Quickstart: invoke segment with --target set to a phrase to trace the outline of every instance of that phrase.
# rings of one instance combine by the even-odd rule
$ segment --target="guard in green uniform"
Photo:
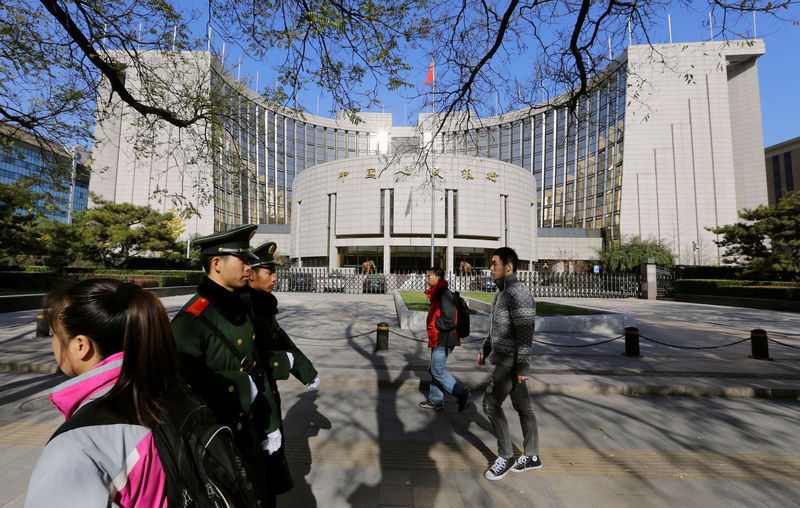
[[[263,350],[268,370],[267,378],[275,397],[271,400],[275,403],[270,412],[271,418],[269,429],[282,429],[280,402],[276,379],[288,379],[290,373],[311,389],[316,389],[319,385],[318,373],[308,358],[302,353],[279,325],[276,318],[277,311],[277,299],[272,292],[276,281],[275,269],[279,264],[273,256],[277,245],[273,242],[269,242],[253,250],[253,254],[259,259],[251,262],[251,270],[246,297],[253,310],[257,342]],[[293,485],[282,443],[278,443],[277,449],[268,447],[264,460],[272,474],[269,486],[279,494],[290,490]]]
[[[249,472],[265,506],[274,506],[276,493],[269,488],[269,479],[272,473],[263,462],[262,449],[269,441],[268,422],[276,417],[270,413],[276,405],[277,391],[270,386],[259,351],[251,309],[240,300],[250,276],[250,263],[257,259],[249,251],[249,241],[256,229],[257,225],[248,225],[196,239],[194,243],[201,247],[202,260],[206,275],[198,286],[197,292],[174,317],[172,324],[173,332],[180,354],[180,370],[183,377],[206,402],[221,423],[230,427],[233,431]]]

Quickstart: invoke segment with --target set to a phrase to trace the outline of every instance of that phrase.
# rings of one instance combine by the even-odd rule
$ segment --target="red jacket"
[[[434,348],[440,346],[453,347],[461,344],[455,329],[456,325],[457,313],[452,295],[448,287],[448,282],[444,280],[440,280],[435,286],[424,291],[431,303],[426,320],[427,333],[429,338],[428,343],[428,348]]]

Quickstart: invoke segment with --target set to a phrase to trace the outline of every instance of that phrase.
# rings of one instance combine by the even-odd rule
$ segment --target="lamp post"
[[[696,258],[697,245],[695,241],[692,241],[693,255],[693,265],[696,266],[697,266],[697,256]]]
[[[76,175],[76,161],[78,148],[76,144],[74,147],[68,148],[68,150],[71,156],[71,176],[69,193],[68,204],[67,224],[71,223],[73,208],[74,190]]]
[[[298,267],[302,267],[302,261],[300,251],[301,246],[300,243],[300,207],[302,203],[302,199],[295,201],[297,202],[296,233],[296,244],[298,263]]]

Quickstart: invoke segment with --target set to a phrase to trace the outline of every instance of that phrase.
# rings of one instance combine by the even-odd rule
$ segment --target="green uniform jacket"
[[[248,294],[254,314],[254,321],[258,335],[266,337],[263,343],[267,349],[266,353],[272,370],[273,378],[277,380],[288,379],[290,374],[294,376],[301,382],[306,385],[312,382],[318,374],[312,363],[306,356],[293,342],[286,333],[279,325],[276,318],[277,310],[277,298],[271,293],[262,292],[248,287]],[[292,353],[294,360],[290,368],[286,352]]]
[[[198,287],[198,292],[184,306],[172,321],[173,334],[180,353],[181,373],[194,390],[203,397],[220,422],[231,427],[240,443],[260,449],[260,443],[268,433],[278,428],[280,424],[277,396],[277,390],[272,387],[267,377],[252,376],[261,384],[256,400],[251,405],[251,391],[250,378],[241,365],[236,355],[225,346],[214,331],[197,316],[201,315],[215,325],[246,358],[255,366],[267,367],[257,344],[257,339],[249,307],[242,305],[241,299],[234,293],[227,290],[205,277]],[[283,363],[288,371],[288,358],[270,360],[271,364],[277,362],[280,368]],[[251,434],[246,437],[240,433]]]

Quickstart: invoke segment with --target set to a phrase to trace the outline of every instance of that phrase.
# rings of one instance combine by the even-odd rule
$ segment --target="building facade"
[[[38,182],[29,190],[50,194],[57,208],[43,212],[42,217],[62,222],[70,222],[75,213],[86,208],[88,204],[90,173],[86,165],[87,157],[85,150],[81,150],[76,147],[65,147],[51,141],[40,141],[24,131],[15,131],[8,129],[1,129],[0,136],[3,149],[0,153],[0,183],[9,184],[25,178]],[[69,182],[65,185],[48,184],[48,175],[55,167],[71,174]]]
[[[399,267],[430,254],[431,224],[435,228],[434,253],[449,270],[462,259],[486,266],[488,251],[506,244],[522,251],[526,260],[593,259],[604,244],[635,236],[657,240],[673,250],[679,263],[719,264],[720,255],[707,228],[734,222],[737,210],[767,202],[756,58],[765,52],[762,40],[707,42],[630,46],[600,75],[594,77],[591,90],[571,112],[565,107],[566,95],[526,109],[481,119],[464,112],[450,115],[445,123],[440,115],[420,115],[416,127],[395,127],[390,114],[364,113],[360,123],[293,112],[267,103],[263,98],[231,76],[209,53],[190,53],[191,70],[175,75],[190,76],[229,102],[231,114],[219,122],[209,156],[186,155],[178,136],[168,128],[157,134],[166,146],[143,159],[132,150],[136,142],[125,135],[136,116],[118,102],[111,114],[98,115],[95,160],[110,168],[106,179],[93,181],[93,190],[108,198],[148,204],[165,188],[194,193],[198,187],[212,191],[187,229],[187,234],[205,234],[243,223],[259,224],[257,242],[268,238],[278,242],[279,252],[301,263],[332,267],[355,264],[366,257],[381,259],[380,266]],[[434,209],[431,215],[430,176],[437,169],[442,178],[434,177]]]
[[[775,205],[786,193],[800,190],[800,136],[764,149],[768,195],[768,204]]]

